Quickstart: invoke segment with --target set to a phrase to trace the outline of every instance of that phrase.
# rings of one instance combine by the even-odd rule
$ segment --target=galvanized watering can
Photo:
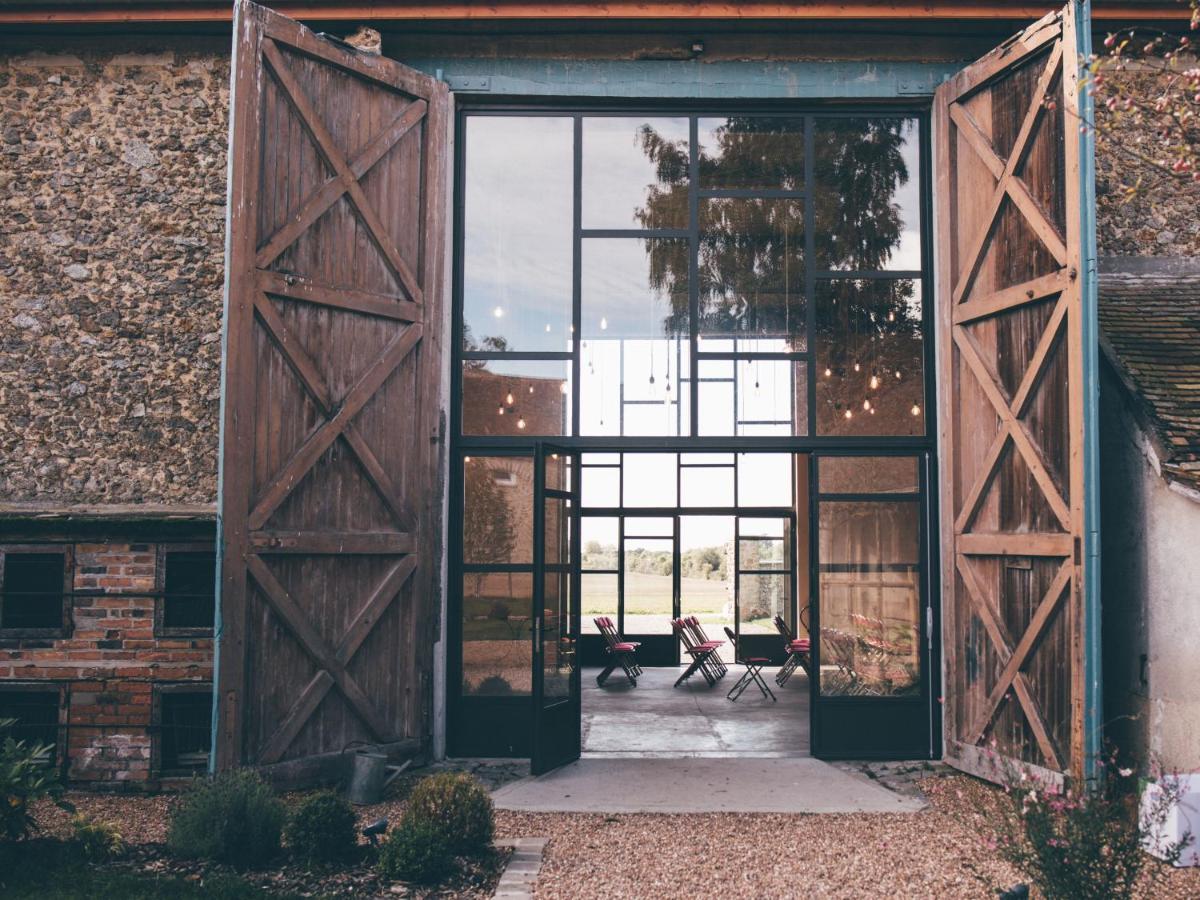
[[[409,766],[411,759],[398,766],[388,765],[388,755],[376,747],[365,747],[354,752],[351,759],[351,771],[346,793],[347,799],[352,803],[359,805],[369,805],[381,801],[384,790],[395,778]]]

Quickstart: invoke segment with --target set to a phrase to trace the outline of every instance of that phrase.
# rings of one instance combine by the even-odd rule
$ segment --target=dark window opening
[[[165,568],[162,624],[163,628],[211,629],[214,624],[215,592],[215,554],[210,551],[169,552],[165,556]]]
[[[207,769],[212,740],[212,690],[206,689],[202,691],[170,692],[161,694],[160,741],[160,767],[163,772],[183,771],[192,772]]]
[[[3,559],[3,592],[0,596],[0,629],[62,629],[63,623],[64,580],[66,556],[62,553],[5,553]]]
[[[54,747],[58,742],[59,712],[59,694],[57,690],[36,690],[20,691],[2,690],[0,694],[0,724],[13,719],[12,723],[6,726],[0,725],[0,739],[8,737],[25,742],[28,746],[39,745],[43,747],[42,759],[46,762],[52,762],[56,756]]]

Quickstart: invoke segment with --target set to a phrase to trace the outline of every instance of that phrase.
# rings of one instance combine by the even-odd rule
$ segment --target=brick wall
[[[0,683],[8,686],[53,684],[61,690],[59,741],[66,745],[64,769],[70,781],[106,789],[153,789],[164,782],[157,774],[155,713],[156,693],[164,685],[212,685],[213,640],[210,634],[164,636],[156,624],[156,605],[162,603],[160,562],[164,550],[181,545],[167,544],[106,542],[60,544],[73,552],[73,595],[69,598],[71,626],[62,638],[6,637],[0,629]]]

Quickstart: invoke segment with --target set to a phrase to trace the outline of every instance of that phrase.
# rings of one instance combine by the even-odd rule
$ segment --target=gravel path
[[[929,777],[915,785],[931,800],[929,809],[915,814],[787,815],[708,814],[698,815],[497,813],[497,838],[547,836],[550,840],[535,895],[542,900],[576,900],[629,898],[663,900],[700,897],[747,898],[804,896],[818,898],[995,898],[994,888],[1021,882],[1021,876],[984,845],[984,821],[978,811],[995,798],[995,790],[968,776]],[[170,797],[114,797],[73,794],[80,811],[98,819],[118,822],[127,841],[162,841]],[[1154,894],[1152,900],[1195,900],[1200,897],[1200,868],[1170,871],[1165,887]],[[360,810],[363,820],[383,814],[397,822],[404,803],[395,801]],[[65,828],[66,815],[47,808],[41,820],[53,831]]]

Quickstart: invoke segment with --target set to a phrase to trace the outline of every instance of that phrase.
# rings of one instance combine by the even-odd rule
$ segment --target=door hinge
[[[446,80],[451,92],[490,92],[490,76],[448,75]]]
[[[926,629],[927,649],[932,649],[933,620],[933,615],[932,606],[926,606]]]

